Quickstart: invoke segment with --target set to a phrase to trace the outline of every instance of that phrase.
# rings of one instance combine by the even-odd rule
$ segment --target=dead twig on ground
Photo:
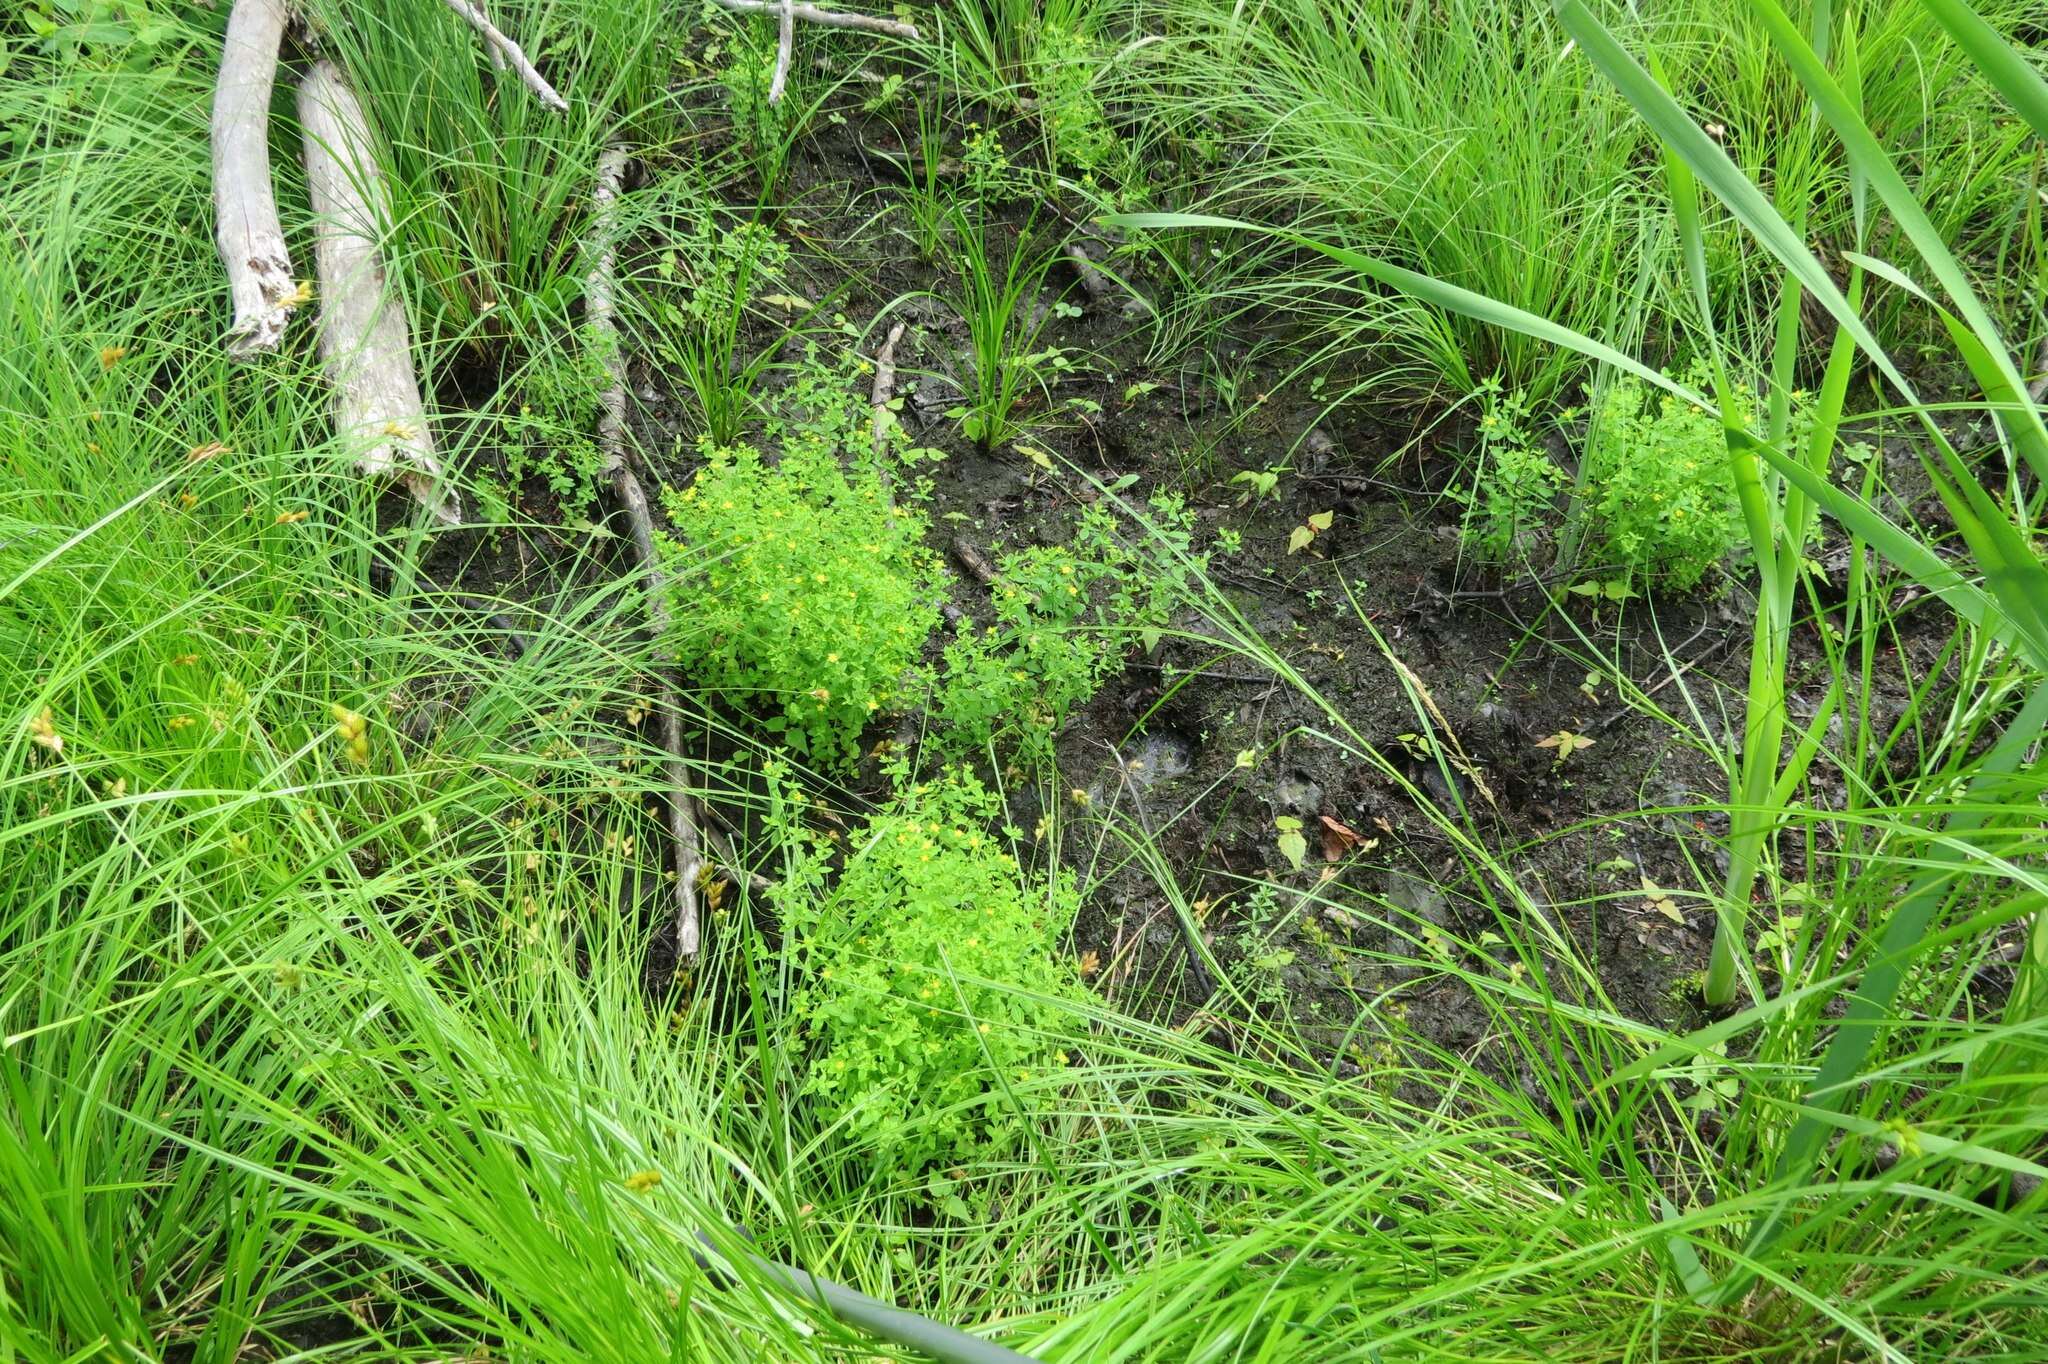
[[[655,709],[663,754],[663,776],[676,886],[678,958],[692,960],[700,949],[699,882],[704,865],[695,800],[688,789],[677,687],[664,653],[670,630],[668,583],[660,565],[648,497],[626,454],[627,373],[616,324],[616,255],[617,209],[627,158],[622,148],[610,147],[601,154],[594,197],[593,264],[586,282],[586,321],[607,376],[597,434],[603,471],[609,479],[616,508],[628,520],[629,536],[644,577],[650,632],[664,656],[657,659],[658,682]]]
[[[949,549],[955,559],[966,572],[984,587],[992,586],[998,577],[997,570],[985,554],[963,536],[956,536],[950,541]]]
[[[211,115],[210,134],[217,247],[229,281],[234,317],[225,342],[230,357],[243,360],[278,348],[292,309],[300,302],[274,196],[267,138],[272,92],[286,18],[283,0],[236,0],[227,23]]]
[[[501,70],[509,66],[543,105],[558,113],[567,113],[567,102],[532,64],[519,44],[496,27],[482,8],[469,0],[444,0],[448,7],[468,22],[485,44],[495,65]]]
[[[451,524],[460,520],[459,502],[444,481],[425,413],[403,304],[390,287],[377,243],[390,217],[389,202],[366,115],[337,65],[321,58],[302,76],[297,95],[310,202],[319,224],[314,241],[320,300],[319,342],[323,363],[333,390],[337,432],[343,440],[366,442],[356,458],[359,469],[371,478],[396,474],[438,518]]]
[[[890,405],[893,399],[897,372],[896,350],[907,328],[907,322],[898,321],[888,333],[875,358],[876,370],[871,400],[873,449],[878,459],[885,453],[889,430],[896,420]]]
[[[786,6],[792,21],[801,21],[827,27],[868,31],[915,41],[919,35],[917,28],[911,23],[853,12],[821,9],[814,5],[798,3]],[[779,12],[785,8],[782,0],[713,0],[719,7],[734,13]]]

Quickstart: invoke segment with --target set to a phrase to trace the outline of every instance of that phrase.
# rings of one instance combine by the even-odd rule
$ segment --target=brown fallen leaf
[[[1362,836],[1342,823],[1327,815],[1320,815],[1319,819],[1322,826],[1322,843],[1323,855],[1326,861],[1338,861],[1347,850],[1363,841]]]

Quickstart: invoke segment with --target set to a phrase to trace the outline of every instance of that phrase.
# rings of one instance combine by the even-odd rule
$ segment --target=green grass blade
[[[2048,144],[2048,84],[2026,58],[1962,0],[1921,0],[1922,6],[1943,26],[2014,110],[2044,142]]]

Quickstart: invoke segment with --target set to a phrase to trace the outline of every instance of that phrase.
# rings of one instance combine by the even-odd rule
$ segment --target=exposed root
[[[645,579],[650,630],[657,643],[668,639],[671,624],[667,581],[655,546],[652,515],[646,492],[626,456],[627,369],[617,336],[615,254],[617,205],[627,158],[622,148],[607,148],[599,159],[594,215],[595,259],[586,284],[586,318],[607,375],[597,434],[599,449],[617,509],[628,522],[630,539]],[[659,663],[655,709],[663,753],[668,827],[673,854],[677,909],[676,934],[678,960],[693,960],[701,947],[699,883],[704,867],[696,803],[689,791],[677,687],[665,659]]]
[[[496,27],[481,6],[469,0],[445,0],[448,7],[463,18],[475,29],[490,53],[495,67],[502,69],[509,67],[545,106],[558,113],[565,113],[568,108],[566,101],[532,64],[519,44]]]
[[[460,521],[459,503],[443,479],[423,403],[402,302],[390,288],[377,245],[382,228],[390,221],[389,201],[365,113],[333,61],[317,60],[302,77],[297,94],[310,202],[318,223],[315,250],[320,302],[319,347],[333,394],[338,435],[363,444],[356,461],[365,476],[401,476],[418,500],[446,523]]]
[[[277,349],[298,295],[274,197],[267,139],[272,92],[286,18],[283,0],[236,0],[227,24],[211,116],[211,147],[217,247],[230,284],[234,315],[225,346],[231,358],[245,359]]]

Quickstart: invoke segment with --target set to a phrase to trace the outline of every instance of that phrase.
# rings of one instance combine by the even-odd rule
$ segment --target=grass
[[[225,361],[203,137],[218,14],[159,19],[147,42],[80,33],[21,48],[0,78],[9,251],[0,304],[0,1359],[440,1358],[797,1360],[933,1353],[884,1343],[771,1267],[784,1264],[1044,1360],[2037,1358],[2043,1323],[2041,1169],[2044,625],[2033,484],[2048,443],[2018,381],[2038,335],[2039,206],[2022,200],[2048,128],[2036,49],[2007,64],[1955,4],[1874,4],[1817,35],[1769,1],[1685,0],[1641,26],[1604,7],[1509,25],[1497,10],[1276,2],[1249,21],[1197,0],[1049,16],[1101,36],[1165,13],[1163,41],[1117,61],[1157,85],[1149,108],[1107,101],[1118,127],[1191,160],[1158,173],[1172,200],[1265,215],[1293,235],[1250,239],[1218,217],[1141,219],[1182,280],[1157,344],[1195,352],[1239,309],[1315,304],[1304,346],[1355,342],[1424,386],[1458,394],[1493,377],[1555,399],[1604,367],[1655,382],[1680,347],[1768,377],[1754,426],[1727,431],[1748,514],[1756,644],[1746,692],[1724,697],[1691,676],[1653,695],[1592,628],[1568,656],[1727,774],[1724,797],[1642,810],[1729,830],[1691,842],[1695,883],[1665,888],[1726,925],[1706,986],[1729,1010],[1673,1028],[1614,996],[1578,923],[1645,894],[1625,877],[1567,885],[1466,797],[1445,802],[1199,571],[1175,631],[1180,646],[1272,679],[1317,718],[1292,735],[1407,793],[1445,857],[1451,926],[1345,882],[1238,873],[1230,902],[1276,905],[1262,944],[1313,953],[1341,1006],[1319,1020],[1283,1008],[1239,952],[1210,950],[1216,993],[1193,1019],[1126,983],[1179,987],[1184,956],[1138,942],[1064,1009],[1089,1038],[1071,1066],[990,1080],[1024,1139],[973,1169],[907,1172],[798,1094],[812,1044],[790,1006],[809,982],[784,950],[775,905],[724,885],[695,977],[670,981],[660,956],[659,769],[635,711],[656,660],[606,542],[498,501],[493,522],[448,531],[375,496],[333,442],[308,332],[259,368]],[[453,466],[488,469],[515,397],[573,358],[590,174],[604,142],[623,136],[658,170],[633,212],[649,254],[699,205],[752,210],[786,172],[749,162],[682,63],[705,39],[664,6],[555,0],[492,7],[571,98],[562,121],[495,76],[451,13],[394,1],[314,11],[381,125],[397,203],[389,237]],[[1114,785],[1082,804],[1055,770],[992,777],[1040,792],[1044,838],[992,830],[1028,888],[1056,856],[1096,895],[1135,885],[1189,934],[1226,928],[1212,873],[1172,851],[1256,800],[1252,764],[1171,805]],[[996,248],[967,217],[930,241],[956,250],[984,445],[1027,415],[1055,251]],[[942,5],[932,69],[953,109],[1015,107],[1038,7]],[[746,431],[748,253],[695,339],[708,433]],[[689,716],[696,780],[745,826],[758,808],[764,740],[705,710]],[[1876,469],[1839,464],[1838,437],[1879,427],[1920,456],[1945,524],[1903,517]],[[1454,989],[1478,1018],[1482,1045],[1454,1052],[1402,1023],[1396,978]],[[1463,793],[1457,737],[1413,673],[1401,673],[1423,764]],[[682,283],[635,257],[627,318],[646,353]],[[1812,382],[1821,414],[1805,448],[1785,448],[1787,392]],[[1348,648],[1402,654],[1356,599],[1340,604]],[[1849,555],[1839,592],[1802,562],[1812,527]],[[1974,395],[1927,386],[1917,350],[1933,337]],[[775,877],[792,849],[741,831],[738,861]],[[1192,146],[1219,132],[1246,169],[1228,189]],[[367,717],[367,763],[336,735],[335,706]],[[1987,451],[1957,451],[1956,413],[1986,417]],[[552,567],[539,593],[496,567],[526,555]],[[1633,837],[1635,809],[1565,833]],[[288,180],[279,191],[301,257],[308,225]],[[1184,552],[1163,529],[1133,549],[1163,562]],[[1901,646],[1933,616],[1932,661]]]

